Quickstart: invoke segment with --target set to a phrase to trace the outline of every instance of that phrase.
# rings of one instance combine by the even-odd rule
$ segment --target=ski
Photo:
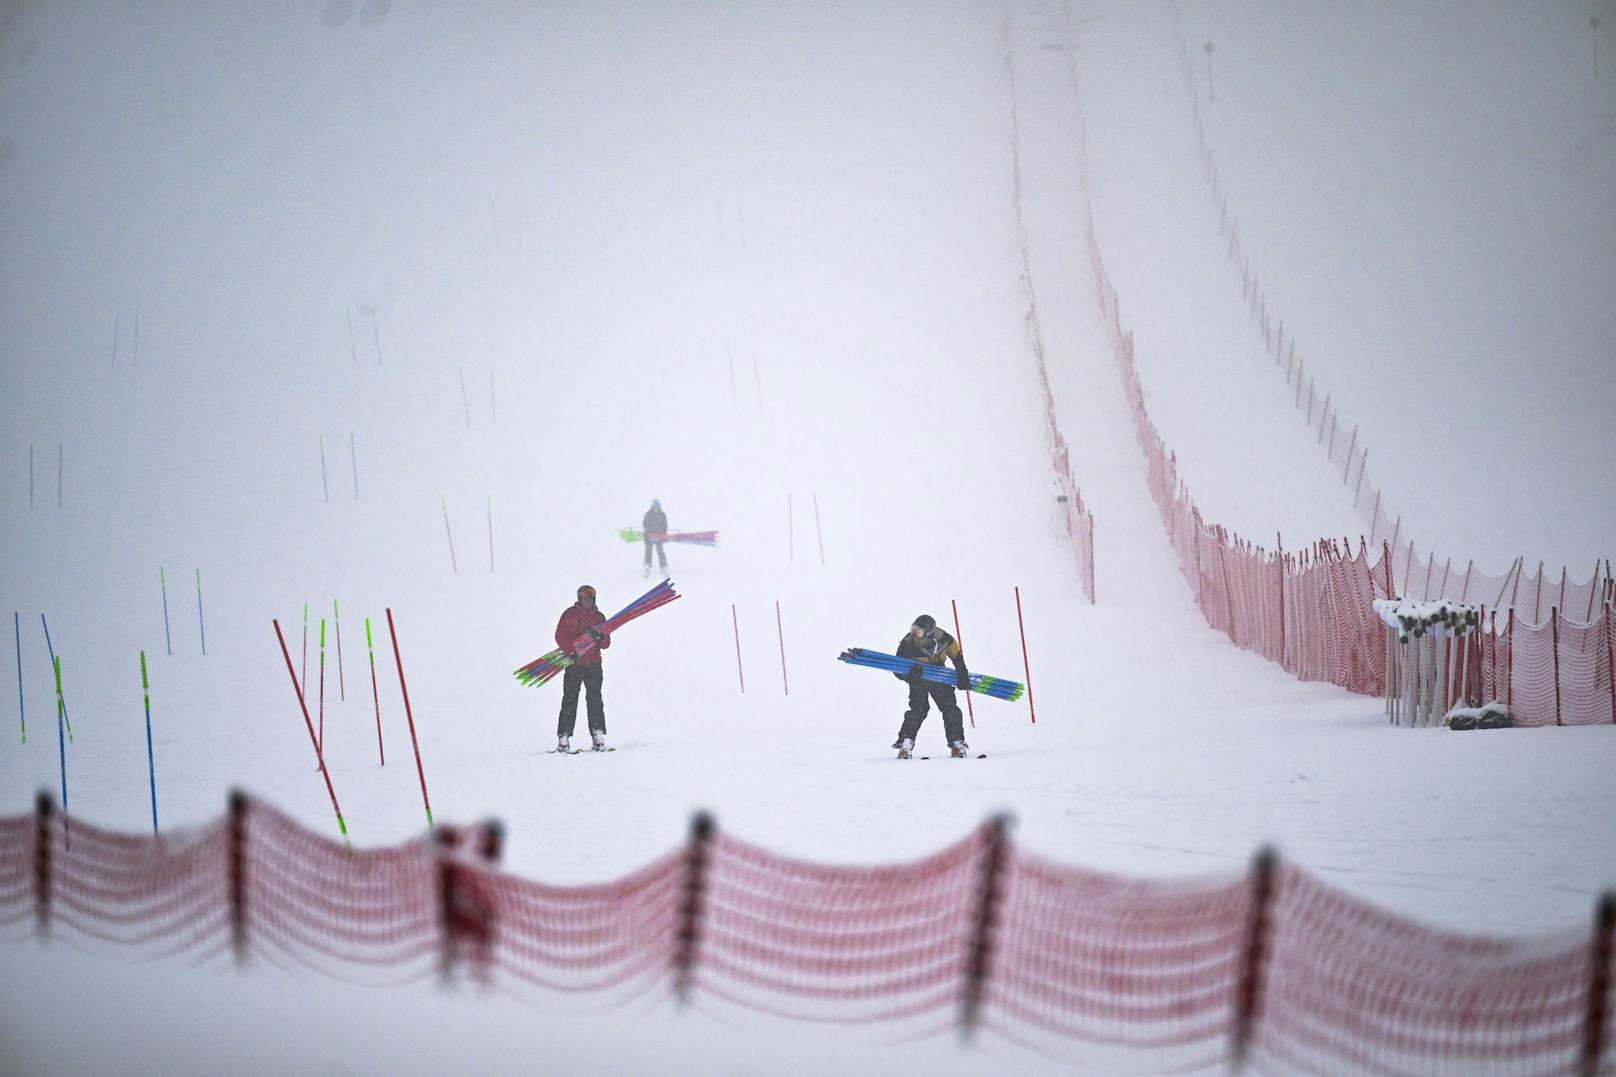
[[[970,758],[983,759],[987,758],[986,753],[982,753],[974,756],[975,757],[965,756],[959,758]],[[919,759],[928,760],[933,757],[928,756],[920,756]],[[949,757],[937,757],[940,758],[954,758],[951,756]]]

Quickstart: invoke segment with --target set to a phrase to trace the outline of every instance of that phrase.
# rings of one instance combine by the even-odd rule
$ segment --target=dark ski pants
[[[647,536],[644,540],[645,549],[644,564],[648,569],[652,562],[652,548],[655,547],[660,569],[665,571],[667,567],[667,561],[662,542],[654,542]]]
[[[927,682],[909,685],[909,706],[899,733],[899,739],[916,740],[918,732],[929,711],[929,702],[935,702],[943,718],[946,739],[950,745],[964,741],[963,715],[956,701],[956,689],[949,685]]]
[[[558,736],[570,737],[574,730],[580,686],[586,690],[586,704],[588,727],[592,733],[606,733],[602,694],[602,665],[577,663],[566,668],[563,675],[562,699],[557,728]]]

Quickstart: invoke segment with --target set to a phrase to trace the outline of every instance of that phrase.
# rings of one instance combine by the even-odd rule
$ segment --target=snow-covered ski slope
[[[66,757],[74,813],[135,831],[150,824],[137,652],[149,655],[160,817],[166,829],[215,817],[235,784],[336,832],[270,622],[278,617],[297,656],[308,601],[312,698],[319,617],[341,604],[343,671],[327,646],[326,755],[356,843],[396,843],[425,824],[382,610],[393,609],[435,816],[504,819],[513,871],[567,883],[620,875],[676,843],[697,806],[743,837],[788,854],[861,864],[919,857],[1006,808],[1028,848],[1074,863],[1151,876],[1239,869],[1262,841],[1359,896],[1455,929],[1516,933],[1584,924],[1596,892],[1615,883],[1611,729],[1454,733],[1386,729],[1378,701],[1298,682],[1204,627],[1163,536],[1097,311],[1083,236],[1084,175],[1154,417],[1209,519],[1290,544],[1362,530],[1251,328],[1198,171],[1168,7],[1073,3],[1069,67],[1058,8],[1011,7],[992,5],[384,5],[224,8],[199,3],[22,9],[5,18],[0,89],[0,600],[19,613],[28,743],[0,748],[0,813],[59,783],[41,611],[48,615],[76,737]],[[1502,563],[1518,553],[1579,564],[1609,554],[1610,505],[1612,84],[1593,82],[1582,5],[1305,8],[1278,30],[1259,4],[1225,3],[1185,13],[1193,38],[1216,39],[1219,157],[1270,285],[1375,448],[1375,473],[1428,542]],[[347,990],[270,973],[225,980],[11,947],[0,1028],[13,1067],[430,1069],[435,1058],[492,1069],[534,1050],[600,1072],[974,1072],[1039,1065],[1004,1045],[872,1048],[870,1032],[825,1035],[747,1016],[618,1015],[576,1025],[500,999]],[[612,756],[549,757],[559,688],[521,689],[510,670],[542,653],[577,584],[594,583],[608,612],[643,592],[638,549],[617,540],[656,496],[676,529],[719,529],[719,549],[669,548],[681,600],[625,628],[605,658]],[[978,699],[972,767],[891,759],[905,690],[885,674],[835,663],[844,646],[891,649],[914,616],[958,605],[972,670],[1022,679],[1013,587],[1022,593],[1038,725],[1024,707]],[[1061,425],[1097,526],[1097,608],[1056,534],[1013,205],[1012,72],[1030,258]],[[388,765],[378,766],[362,617],[372,618]],[[1418,431],[1462,414],[1473,442]],[[159,565],[165,568],[173,656],[166,653]],[[790,693],[785,695],[774,618],[779,601]],[[207,656],[194,609],[200,568]],[[738,691],[732,604],[747,687]],[[1454,58],[1455,23],[1477,58]],[[942,749],[935,715],[919,747]],[[184,1040],[142,1030],[183,1022]]]

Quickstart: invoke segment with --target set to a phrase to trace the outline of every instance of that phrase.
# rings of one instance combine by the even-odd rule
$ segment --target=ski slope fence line
[[[721,832],[706,813],[694,818],[686,844],[613,882],[555,887],[499,871],[503,832],[497,823],[439,827],[427,837],[391,848],[349,851],[261,801],[235,792],[223,819],[161,836],[122,834],[79,822],[68,852],[61,812],[41,793],[34,813],[0,818],[0,936],[15,943],[32,936],[91,952],[143,958],[182,958],[197,966],[307,968],[344,981],[377,985],[468,980],[518,995],[617,1007],[672,998],[706,1012],[750,1010],[796,1019],[881,1025],[908,1037],[956,1031],[997,1036],[1037,1051],[1106,1068],[1158,1072],[1248,1063],[1261,1072],[1418,1072],[1595,1074],[1612,1059],[1616,895],[1597,901],[1592,927],[1510,939],[1456,934],[1369,905],[1263,850],[1247,872],[1178,880],[1136,879],[1057,864],[1018,848],[1002,815],[936,854],[911,863],[848,867],[785,858]]]
[[[1036,361],[1044,412],[1046,440],[1057,489],[1056,500],[1063,527],[1077,562],[1084,595],[1092,605],[1096,602],[1094,547],[1094,517],[1087,509],[1072,471],[1067,443],[1059,428],[1046,362],[1046,354],[1030,256],[1030,247],[1024,219],[1020,153],[1019,115],[1015,102],[1014,83],[1015,75],[1013,53],[1007,49],[1006,56],[1012,88],[1011,99],[1013,198],[1026,304],[1024,322],[1029,344]]]
[[[1362,537],[1354,554],[1349,540],[1322,540],[1301,551],[1268,550],[1204,520],[1148,412],[1135,360],[1133,338],[1123,327],[1119,300],[1099,246],[1091,205],[1086,207],[1087,238],[1096,294],[1124,384],[1138,443],[1146,458],[1148,487],[1206,622],[1238,646],[1262,654],[1302,680],[1328,682],[1362,694],[1384,694],[1387,673],[1384,629],[1372,606],[1376,598],[1397,598],[1396,579],[1411,580],[1408,563],[1398,572],[1398,545],[1388,538],[1376,550]],[[1540,565],[1528,608],[1517,561],[1512,584],[1492,579],[1473,581],[1470,567],[1457,590],[1482,606],[1485,628],[1446,664],[1454,675],[1443,687],[1442,710],[1497,701],[1509,704],[1516,726],[1616,724],[1616,585],[1596,572],[1589,585],[1569,585],[1563,570],[1558,586],[1545,589]],[[1423,600],[1446,594],[1451,588],[1446,574],[1434,590],[1426,586],[1434,569],[1412,576]]]
[[[1384,502],[1382,489],[1366,475],[1369,447],[1359,439],[1358,425],[1343,419],[1331,393],[1322,390],[1307,372],[1294,330],[1288,333],[1283,319],[1273,308],[1242,242],[1238,217],[1231,212],[1204,124],[1192,50],[1174,4],[1174,29],[1204,179],[1219,218],[1219,233],[1228,239],[1227,259],[1240,274],[1248,311],[1276,368],[1283,371],[1296,408],[1330,461],[1340,467],[1342,485],[1351,489],[1355,510],[1367,526],[1370,549],[1387,544],[1394,583],[1405,597],[1430,601],[1443,598],[1506,610],[1518,607],[1534,623],[1542,623],[1551,606],[1586,622],[1594,620],[1601,603],[1616,597],[1609,560],[1595,559],[1586,582],[1573,582],[1568,567],[1547,571],[1541,562],[1529,573],[1521,556],[1502,573],[1478,571],[1472,559],[1457,568],[1451,556],[1439,561],[1433,548],[1420,552]]]

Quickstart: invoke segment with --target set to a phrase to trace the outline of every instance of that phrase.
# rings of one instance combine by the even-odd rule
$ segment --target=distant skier
[[[964,736],[962,713],[956,701],[955,690],[970,691],[969,675],[960,646],[951,636],[937,626],[934,617],[924,614],[916,618],[909,632],[899,644],[895,652],[898,657],[916,661],[907,674],[893,673],[909,684],[909,704],[894,748],[899,750],[899,758],[910,759],[918,731],[929,711],[929,702],[935,702],[943,717],[945,734],[952,757],[965,758],[968,748]],[[955,686],[926,681],[923,677],[922,664],[941,666],[951,660],[955,673]]]
[[[668,531],[668,522],[659,500],[653,499],[643,518],[642,527],[645,548],[643,576],[649,577],[651,566],[653,544],[659,561],[660,570],[665,574],[667,570],[667,561],[664,549],[665,537]]]
[[[585,689],[588,725],[594,750],[605,750],[606,728],[602,695],[602,651],[611,645],[610,633],[603,633],[596,627],[605,621],[605,616],[596,608],[596,589],[588,584],[578,587],[576,603],[563,612],[556,627],[555,636],[558,647],[569,649],[586,634],[597,643],[565,669],[563,676],[563,692],[557,730],[558,735],[557,752],[570,752],[570,738],[574,730],[580,686]]]

